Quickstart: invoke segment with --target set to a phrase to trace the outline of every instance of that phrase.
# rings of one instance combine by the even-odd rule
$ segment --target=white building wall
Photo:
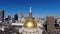
[[[38,28],[24,28],[23,26],[22,30],[23,34],[38,34],[42,33],[41,30],[40,32]]]

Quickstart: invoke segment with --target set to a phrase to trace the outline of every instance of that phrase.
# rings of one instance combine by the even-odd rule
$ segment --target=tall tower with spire
[[[22,11],[20,15],[22,17],[20,18],[24,17],[24,15]]]
[[[30,18],[32,18],[32,13],[31,6],[30,6],[29,17]]]
[[[32,17],[32,11],[30,6],[30,10],[29,14],[28,18],[29,17],[27,21],[24,23],[22,28],[23,34],[38,34],[39,33],[38,30],[39,32],[37,24]]]

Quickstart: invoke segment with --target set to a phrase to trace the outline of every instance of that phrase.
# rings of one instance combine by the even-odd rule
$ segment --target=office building
[[[47,21],[47,32],[52,33],[50,32],[54,32],[55,28],[54,23],[54,16],[48,16],[46,17]]]
[[[0,10],[0,22],[4,22],[4,10]]]

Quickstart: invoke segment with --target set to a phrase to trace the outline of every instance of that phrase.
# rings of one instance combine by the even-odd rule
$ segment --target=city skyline
[[[18,13],[19,16],[22,11],[26,17],[27,15],[28,17],[28,13],[31,5],[33,16],[36,17],[45,17],[51,15],[56,17],[60,17],[59,15],[60,13],[60,0],[0,0],[0,10],[4,10],[5,12],[5,16],[9,15],[9,14],[13,15],[17,13]]]

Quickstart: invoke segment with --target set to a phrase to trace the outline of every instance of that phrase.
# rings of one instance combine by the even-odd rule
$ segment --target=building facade
[[[3,22],[4,20],[4,10],[0,11],[0,22]]]
[[[54,23],[54,16],[48,16],[46,17],[47,21],[47,32],[52,33],[50,32],[54,32],[55,28]]]

